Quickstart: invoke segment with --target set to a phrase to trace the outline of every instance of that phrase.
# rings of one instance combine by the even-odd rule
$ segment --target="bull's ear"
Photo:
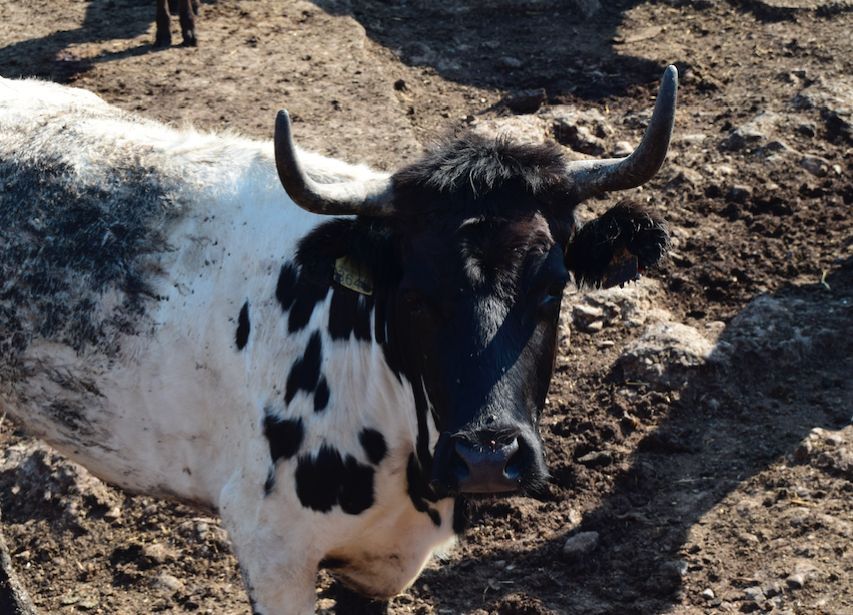
[[[657,263],[669,248],[669,236],[664,222],[647,212],[640,206],[627,201],[622,201],[607,211],[601,216],[582,226],[569,241],[566,250],[566,267],[573,272],[576,284],[607,288],[637,279],[642,271]]]

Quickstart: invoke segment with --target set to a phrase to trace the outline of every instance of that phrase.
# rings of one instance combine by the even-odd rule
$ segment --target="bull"
[[[556,144],[534,145],[470,135],[447,139],[412,164],[389,175],[297,149],[286,111],[277,115],[274,144],[168,127],[122,111],[86,91],[33,80],[0,82],[0,410],[106,481],[130,491],[178,500],[217,512],[228,530],[254,611],[265,615],[313,613],[317,570],[325,567],[360,595],[385,601],[411,584],[432,554],[462,530],[464,497],[537,491],[548,478],[538,426],[554,366],[561,297],[568,281],[595,286],[626,282],[660,260],[669,240],[663,222],[636,205],[623,201],[581,227],[575,209],[585,198],[641,185],[654,175],[665,159],[674,120],[677,74],[673,66],[665,71],[653,115],[639,147],[625,159],[566,161]]]

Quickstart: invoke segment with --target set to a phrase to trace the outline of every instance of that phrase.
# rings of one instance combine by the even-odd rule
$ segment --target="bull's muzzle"
[[[452,493],[491,494],[507,493],[519,490],[529,464],[528,446],[517,430],[508,429],[499,431],[490,430],[442,438],[437,448],[433,479],[433,485],[442,491]]]

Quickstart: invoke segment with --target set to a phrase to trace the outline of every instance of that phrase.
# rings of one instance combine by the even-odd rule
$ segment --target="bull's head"
[[[609,191],[635,188],[652,178],[665,160],[674,120],[678,72],[671,66],[665,71],[652,118],[639,147],[627,158],[566,162],[557,146],[521,145],[469,136],[449,142],[386,179],[370,182],[318,183],[301,169],[286,112],[278,113],[275,141],[276,166],[284,189],[301,208],[323,215],[353,215],[380,247],[359,251],[363,267],[391,270],[376,287],[375,309],[384,311],[382,340],[390,366],[412,383],[422,422],[430,412],[441,435],[431,452],[423,428],[416,457],[436,493],[498,493],[533,487],[547,476],[538,425],[554,366],[557,329],[563,289],[572,271],[577,284],[610,285],[633,279],[642,269],[656,263],[668,245],[662,223],[633,205],[621,204],[579,229],[574,210],[583,199]]]

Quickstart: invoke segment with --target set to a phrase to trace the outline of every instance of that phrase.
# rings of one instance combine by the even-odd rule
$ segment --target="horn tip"
[[[661,80],[662,84],[670,85],[673,87],[677,87],[678,83],[678,70],[674,64],[670,64],[664,71],[663,75]]]
[[[289,114],[287,110],[282,109],[277,112],[276,119],[276,128],[282,127],[283,128],[288,128],[291,123]]]

